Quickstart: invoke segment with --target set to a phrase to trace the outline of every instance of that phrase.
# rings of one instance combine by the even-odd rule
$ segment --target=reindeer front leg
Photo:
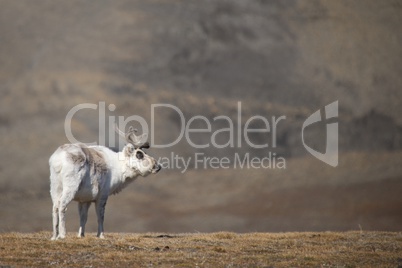
[[[95,203],[96,207],[96,211],[98,222],[98,230],[97,237],[104,239],[104,229],[103,225],[104,221],[105,208],[107,200],[107,196],[106,198],[102,198],[96,201]]]
[[[85,227],[87,220],[88,214],[88,210],[91,204],[91,202],[87,202],[83,203],[79,202],[78,205],[79,214],[80,218],[80,227],[78,233],[78,237],[84,237],[85,235]]]

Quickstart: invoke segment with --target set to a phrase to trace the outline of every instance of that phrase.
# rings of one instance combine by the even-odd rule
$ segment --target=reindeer
[[[146,176],[152,173],[157,173],[162,168],[155,159],[145,153],[143,149],[150,147],[148,142],[145,142],[147,134],[145,133],[139,136],[135,135],[136,129],[130,128],[126,134],[116,127],[116,131],[126,139],[127,143],[121,152],[114,152],[106,147],[102,146],[87,146],[83,144],[66,144],[59,147],[52,155],[49,160],[50,170],[50,192],[53,203],[52,215],[53,219],[53,233],[52,240],[61,239],[66,237],[65,216],[67,206],[72,200],[77,201],[80,218],[80,225],[78,233],[78,237],[84,237],[85,231],[85,225],[87,220],[88,210],[92,202],[95,203],[98,225],[97,237],[104,238],[104,231],[103,227],[105,208],[107,200],[110,195],[119,193],[125,187],[139,176]]]

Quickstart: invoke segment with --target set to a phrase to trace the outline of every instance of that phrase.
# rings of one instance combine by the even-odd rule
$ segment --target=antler
[[[130,127],[128,132],[126,133],[125,133],[118,128],[117,124],[115,124],[115,128],[117,133],[127,141],[127,142],[132,144],[135,148],[140,149],[145,148],[149,148],[150,146],[148,142],[146,141],[147,139],[147,133],[143,133],[143,134],[136,136],[138,135],[134,134],[138,132],[138,130],[133,128],[132,126]]]

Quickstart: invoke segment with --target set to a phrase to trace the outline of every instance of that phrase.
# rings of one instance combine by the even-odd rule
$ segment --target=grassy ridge
[[[64,241],[50,241],[51,234],[47,231],[39,233],[6,233],[0,234],[0,266],[34,266],[43,267],[48,266],[67,267],[143,267],[147,266],[178,267],[242,267],[249,266],[262,267],[266,266],[285,267],[294,266],[335,267],[396,267],[402,264],[402,233],[388,232],[347,232],[339,233],[331,232],[309,233],[257,233],[239,234],[226,232],[214,233],[179,234],[165,235],[152,233],[142,234],[108,234],[106,240],[96,239],[94,234],[88,234],[86,238],[78,239],[71,232]]]

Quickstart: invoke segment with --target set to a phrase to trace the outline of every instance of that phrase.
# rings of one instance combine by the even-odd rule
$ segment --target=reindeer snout
[[[153,173],[157,173],[158,172],[162,169],[161,165],[160,165],[157,163],[156,162],[153,168]]]

